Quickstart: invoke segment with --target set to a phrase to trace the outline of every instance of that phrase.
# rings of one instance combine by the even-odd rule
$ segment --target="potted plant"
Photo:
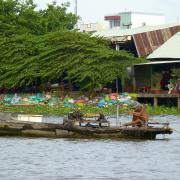
[[[161,88],[160,90],[161,86],[160,88],[160,83],[162,76],[160,73],[155,73],[152,75],[151,84],[152,88],[151,92],[155,94],[157,94],[161,93]]]
[[[172,68],[172,73],[171,77],[172,75],[171,83],[173,83],[174,88],[172,92],[172,93],[176,94],[180,92],[180,68],[175,68],[173,70]]]

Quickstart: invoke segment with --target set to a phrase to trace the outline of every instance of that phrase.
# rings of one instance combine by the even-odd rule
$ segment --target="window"
[[[120,20],[111,20],[110,23],[110,28],[116,27],[120,27]]]
[[[114,27],[120,27],[120,21],[115,20],[114,23]]]

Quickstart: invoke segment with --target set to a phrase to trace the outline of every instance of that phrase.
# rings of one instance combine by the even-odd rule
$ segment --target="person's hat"
[[[135,109],[143,106],[142,105],[142,104],[136,101],[133,101],[130,107],[131,109]]]

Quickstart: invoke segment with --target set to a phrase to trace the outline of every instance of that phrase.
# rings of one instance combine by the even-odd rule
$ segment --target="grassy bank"
[[[20,107],[4,105],[0,105],[0,112],[10,112],[14,113],[33,114],[37,114],[56,115],[62,116],[64,115],[71,111],[73,111],[73,109],[67,108],[60,106],[52,107],[45,105],[41,106],[25,107]],[[173,107],[172,108],[159,106],[155,108],[150,106],[147,106],[146,108],[148,113],[151,115],[161,115],[165,114],[180,115],[180,109]],[[116,106],[111,106],[104,108],[99,108],[93,105],[87,105],[85,106],[80,108],[81,111],[85,113],[97,113],[101,112],[105,114],[106,115],[115,115],[116,113]],[[127,114],[129,110],[127,109],[120,108],[119,111],[120,114]]]

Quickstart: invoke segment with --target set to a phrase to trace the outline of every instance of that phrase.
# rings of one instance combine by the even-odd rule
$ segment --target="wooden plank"
[[[158,106],[158,101],[157,97],[154,97],[154,103],[153,101],[154,105],[153,103],[154,107],[156,107]]]
[[[141,98],[142,96],[142,98],[145,97],[143,98],[149,97],[147,98],[151,97],[153,98],[154,97],[168,98],[180,98],[180,94],[155,94],[149,93],[145,94],[147,93],[141,93],[143,94],[139,94],[136,96]]]
[[[177,103],[179,110],[180,108],[180,96],[177,100],[178,103]]]

